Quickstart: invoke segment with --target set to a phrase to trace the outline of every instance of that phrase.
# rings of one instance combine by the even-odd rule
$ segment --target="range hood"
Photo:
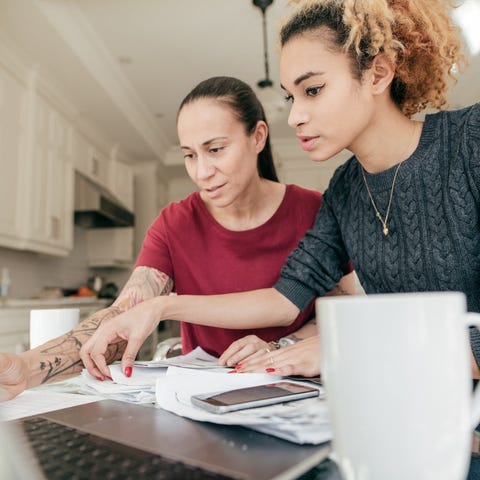
[[[134,215],[122,206],[100,187],[90,181],[85,177],[79,173],[75,173],[75,207],[74,218],[75,224],[87,228],[124,227],[134,226]]]

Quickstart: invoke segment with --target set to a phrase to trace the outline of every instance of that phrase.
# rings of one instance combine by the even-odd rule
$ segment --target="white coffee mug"
[[[73,329],[79,322],[79,308],[60,308],[58,309],[35,309],[30,311],[30,348],[34,348]]]
[[[320,298],[316,303],[321,341],[321,370],[325,384],[333,434],[333,447],[345,480],[464,480],[468,470],[473,430],[480,420],[480,389],[472,396],[472,384],[468,327],[472,324],[480,325],[480,314],[467,313],[464,294],[455,292],[419,293]]]

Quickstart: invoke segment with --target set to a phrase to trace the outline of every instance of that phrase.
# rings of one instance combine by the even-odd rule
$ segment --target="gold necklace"
[[[386,237],[388,235],[389,231],[387,224],[388,219],[390,211],[391,204],[396,180],[398,172],[402,162],[398,164],[398,165],[395,171],[393,180],[390,192],[389,200],[385,216],[385,218],[382,217],[376,205],[369,188],[365,175],[364,170],[362,165],[361,167],[362,175],[365,186],[372,205],[375,211],[377,217],[381,223],[383,227],[383,233]]]

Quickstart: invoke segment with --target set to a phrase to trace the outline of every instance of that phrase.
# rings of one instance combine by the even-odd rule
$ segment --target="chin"
[[[309,156],[311,160],[317,163],[318,163],[324,162],[328,160],[333,156],[325,156],[318,152],[309,152]]]

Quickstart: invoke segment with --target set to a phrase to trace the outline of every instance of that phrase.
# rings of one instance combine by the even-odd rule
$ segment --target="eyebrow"
[[[294,85],[297,86],[304,81],[314,76],[324,75],[324,72],[318,71],[309,71],[301,75],[294,80]],[[281,85],[281,88],[285,90],[285,86]]]
[[[202,143],[202,146],[206,146],[216,141],[221,140],[225,140],[228,138],[226,137],[217,137],[210,139]],[[182,146],[181,144],[180,148],[183,149],[191,149],[191,147],[187,146]]]

